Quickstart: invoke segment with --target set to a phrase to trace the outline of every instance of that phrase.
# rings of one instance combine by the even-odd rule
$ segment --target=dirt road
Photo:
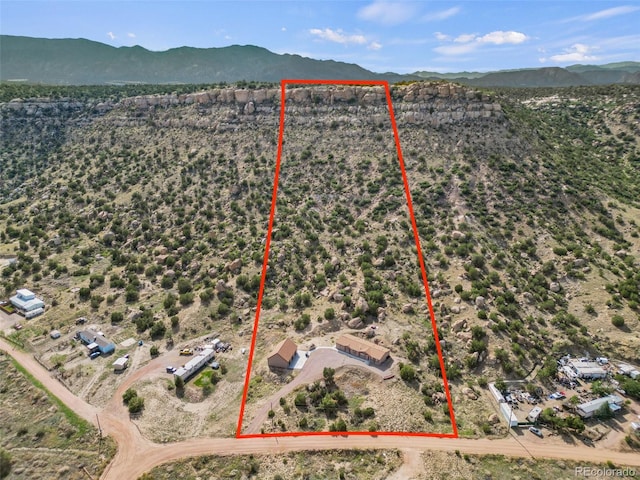
[[[12,356],[49,390],[82,417],[96,425],[98,413],[103,433],[113,436],[118,445],[118,451],[113,461],[101,476],[102,480],[134,480],[155,466],[182,458],[205,455],[274,454],[292,451],[342,449],[369,449],[392,448],[404,450],[409,458],[416,459],[416,452],[428,450],[453,451],[476,454],[503,454],[507,456],[583,460],[586,465],[611,461],[617,465],[640,466],[640,456],[635,453],[626,453],[584,446],[561,445],[530,440],[526,437],[516,440],[514,435],[500,440],[477,439],[446,439],[426,437],[388,436],[343,436],[264,438],[201,438],[170,444],[155,444],[144,438],[130,420],[117,392],[107,407],[102,412],[72,394],[28,354],[19,351],[0,339],[0,348]],[[127,379],[127,385],[164,363],[158,358]],[[413,460],[408,468],[413,471],[417,466]],[[126,388],[124,383],[118,390]]]

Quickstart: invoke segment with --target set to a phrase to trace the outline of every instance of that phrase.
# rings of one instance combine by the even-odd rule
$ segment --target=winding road
[[[112,462],[103,473],[101,480],[134,480],[144,473],[161,464],[187,457],[207,455],[274,454],[294,451],[340,449],[401,449],[404,453],[404,458],[417,462],[421,451],[429,450],[459,452],[474,454],[500,454],[517,457],[533,457],[584,461],[586,466],[611,461],[617,465],[640,466],[640,455],[580,445],[569,445],[549,442],[526,435],[519,439],[513,434],[500,440],[393,436],[311,436],[272,438],[199,438],[168,444],[156,444],[144,438],[130,419],[121,401],[121,393],[134,382],[160,367],[167,359],[157,358],[127,378],[104,409],[100,410],[74,395],[59,382],[30,355],[16,349],[0,339],[0,347],[22,365],[50,391],[79,415],[96,426],[100,425],[104,434],[111,435],[118,444],[118,450]]]

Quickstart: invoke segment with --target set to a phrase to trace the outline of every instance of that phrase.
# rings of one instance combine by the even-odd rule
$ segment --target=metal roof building
[[[582,361],[570,361],[569,366],[573,371],[577,377],[582,378],[590,378],[592,379],[605,378],[607,374],[606,370],[596,362]]]
[[[355,336],[350,334],[344,334],[336,340],[336,347],[338,350],[377,365],[381,364],[389,358],[390,354],[390,350],[384,347]]]
[[[297,345],[291,340],[288,338],[280,342],[272,351],[267,358],[267,361],[270,368],[279,368],[284,369],[288,368],[297,351]]]
[[[27,289],[20,289],[16,291],[16,295],[10,298],[11,304],[23,314],[40,309],[44,310],[45,305],[43,301],[36,297],[34,293]]]
[[[174,377],[180,377],[184,382],[190,378],[196,373],[205,365],[215,357],[215,351],[212,349],[205,349],[198,355],[194,357],[183,366],[177,369],[174,373]]]
[[[605,397],[600,398],[581,404],[577,406],[577,411],[580,416],[584,418],[591,418],[598,410],[604,404],[608,404],[612,411],[616,411],[620,410],[623,403],[623,399],[616,395],[610,395]]]

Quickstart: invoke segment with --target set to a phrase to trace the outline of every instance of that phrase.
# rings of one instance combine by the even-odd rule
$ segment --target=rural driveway
[[[287,384],[281,389],[265,400],[263,405],[256,413],[250,423],[243,432],[247,434],[259,433],[261,428],[268,417],[268,413],[274,404],[278,404],[280,398],[288,395],[301,385],[305,385],[313,382],[323,377],[323,371],[325,367],[334,368],[336,371],[345,366],[352,366],[370,371],[382,377],[392,368],[393,364],[388,362],[381,368],[371,366],[364,362],[347,355],[343,354],[332,348],[318,348],[312,352],[303,367],[292,381]]]
[[[111,435],[118,444],[118,451],[112,462],[102,475],[102,480],[134,480],[144,473],[159,465],[187,457],[206,455],[273,454],[293,451],[343,449],[399,449],[415,460],[416,452],[428,450],[470,453],[475,454],[502,454],[507,456],[564,459],[571,459],[588,465],[601,464],[610,461],[617,465],[640,466],[640,455],[579,445],[575,446],[531,440],[527,436],[517,440],[513,434],[506,438],[497,440],[481,439],[456,439],[425,437],[353,435],[349,436],[312,436],[269,438],[200,438],[169,444],[155,444],[142,437],[134,424],[119,412],[100,411],[75,396],[56,380],[28,354],[15,349],[0,338],[0,347],[22,365],[48,389],[81,416],[96,425],[96,413],[100,413],[100,424],[105,434]],[[410,470],[418,466],[411,464]]]

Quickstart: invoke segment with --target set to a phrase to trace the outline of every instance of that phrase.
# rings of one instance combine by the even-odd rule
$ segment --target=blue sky
[[[230,45],[259,45],[277,53],[292,53],[319,59],[331,59],[354,63],[376,72],[392,71],[403,73],[424,70],[443,72],[476,71],[547,66],[565,66],[579,63],[597,64],[631,60],[640,62],[640,1],[505,1],[293,1],[144,1],[61,1],[1,0],[0,5],[0,32],[4,34],[54,38],[85,38],[116,46],[138,45],[157,51],[186,45],[196,47],[220,47]]]

